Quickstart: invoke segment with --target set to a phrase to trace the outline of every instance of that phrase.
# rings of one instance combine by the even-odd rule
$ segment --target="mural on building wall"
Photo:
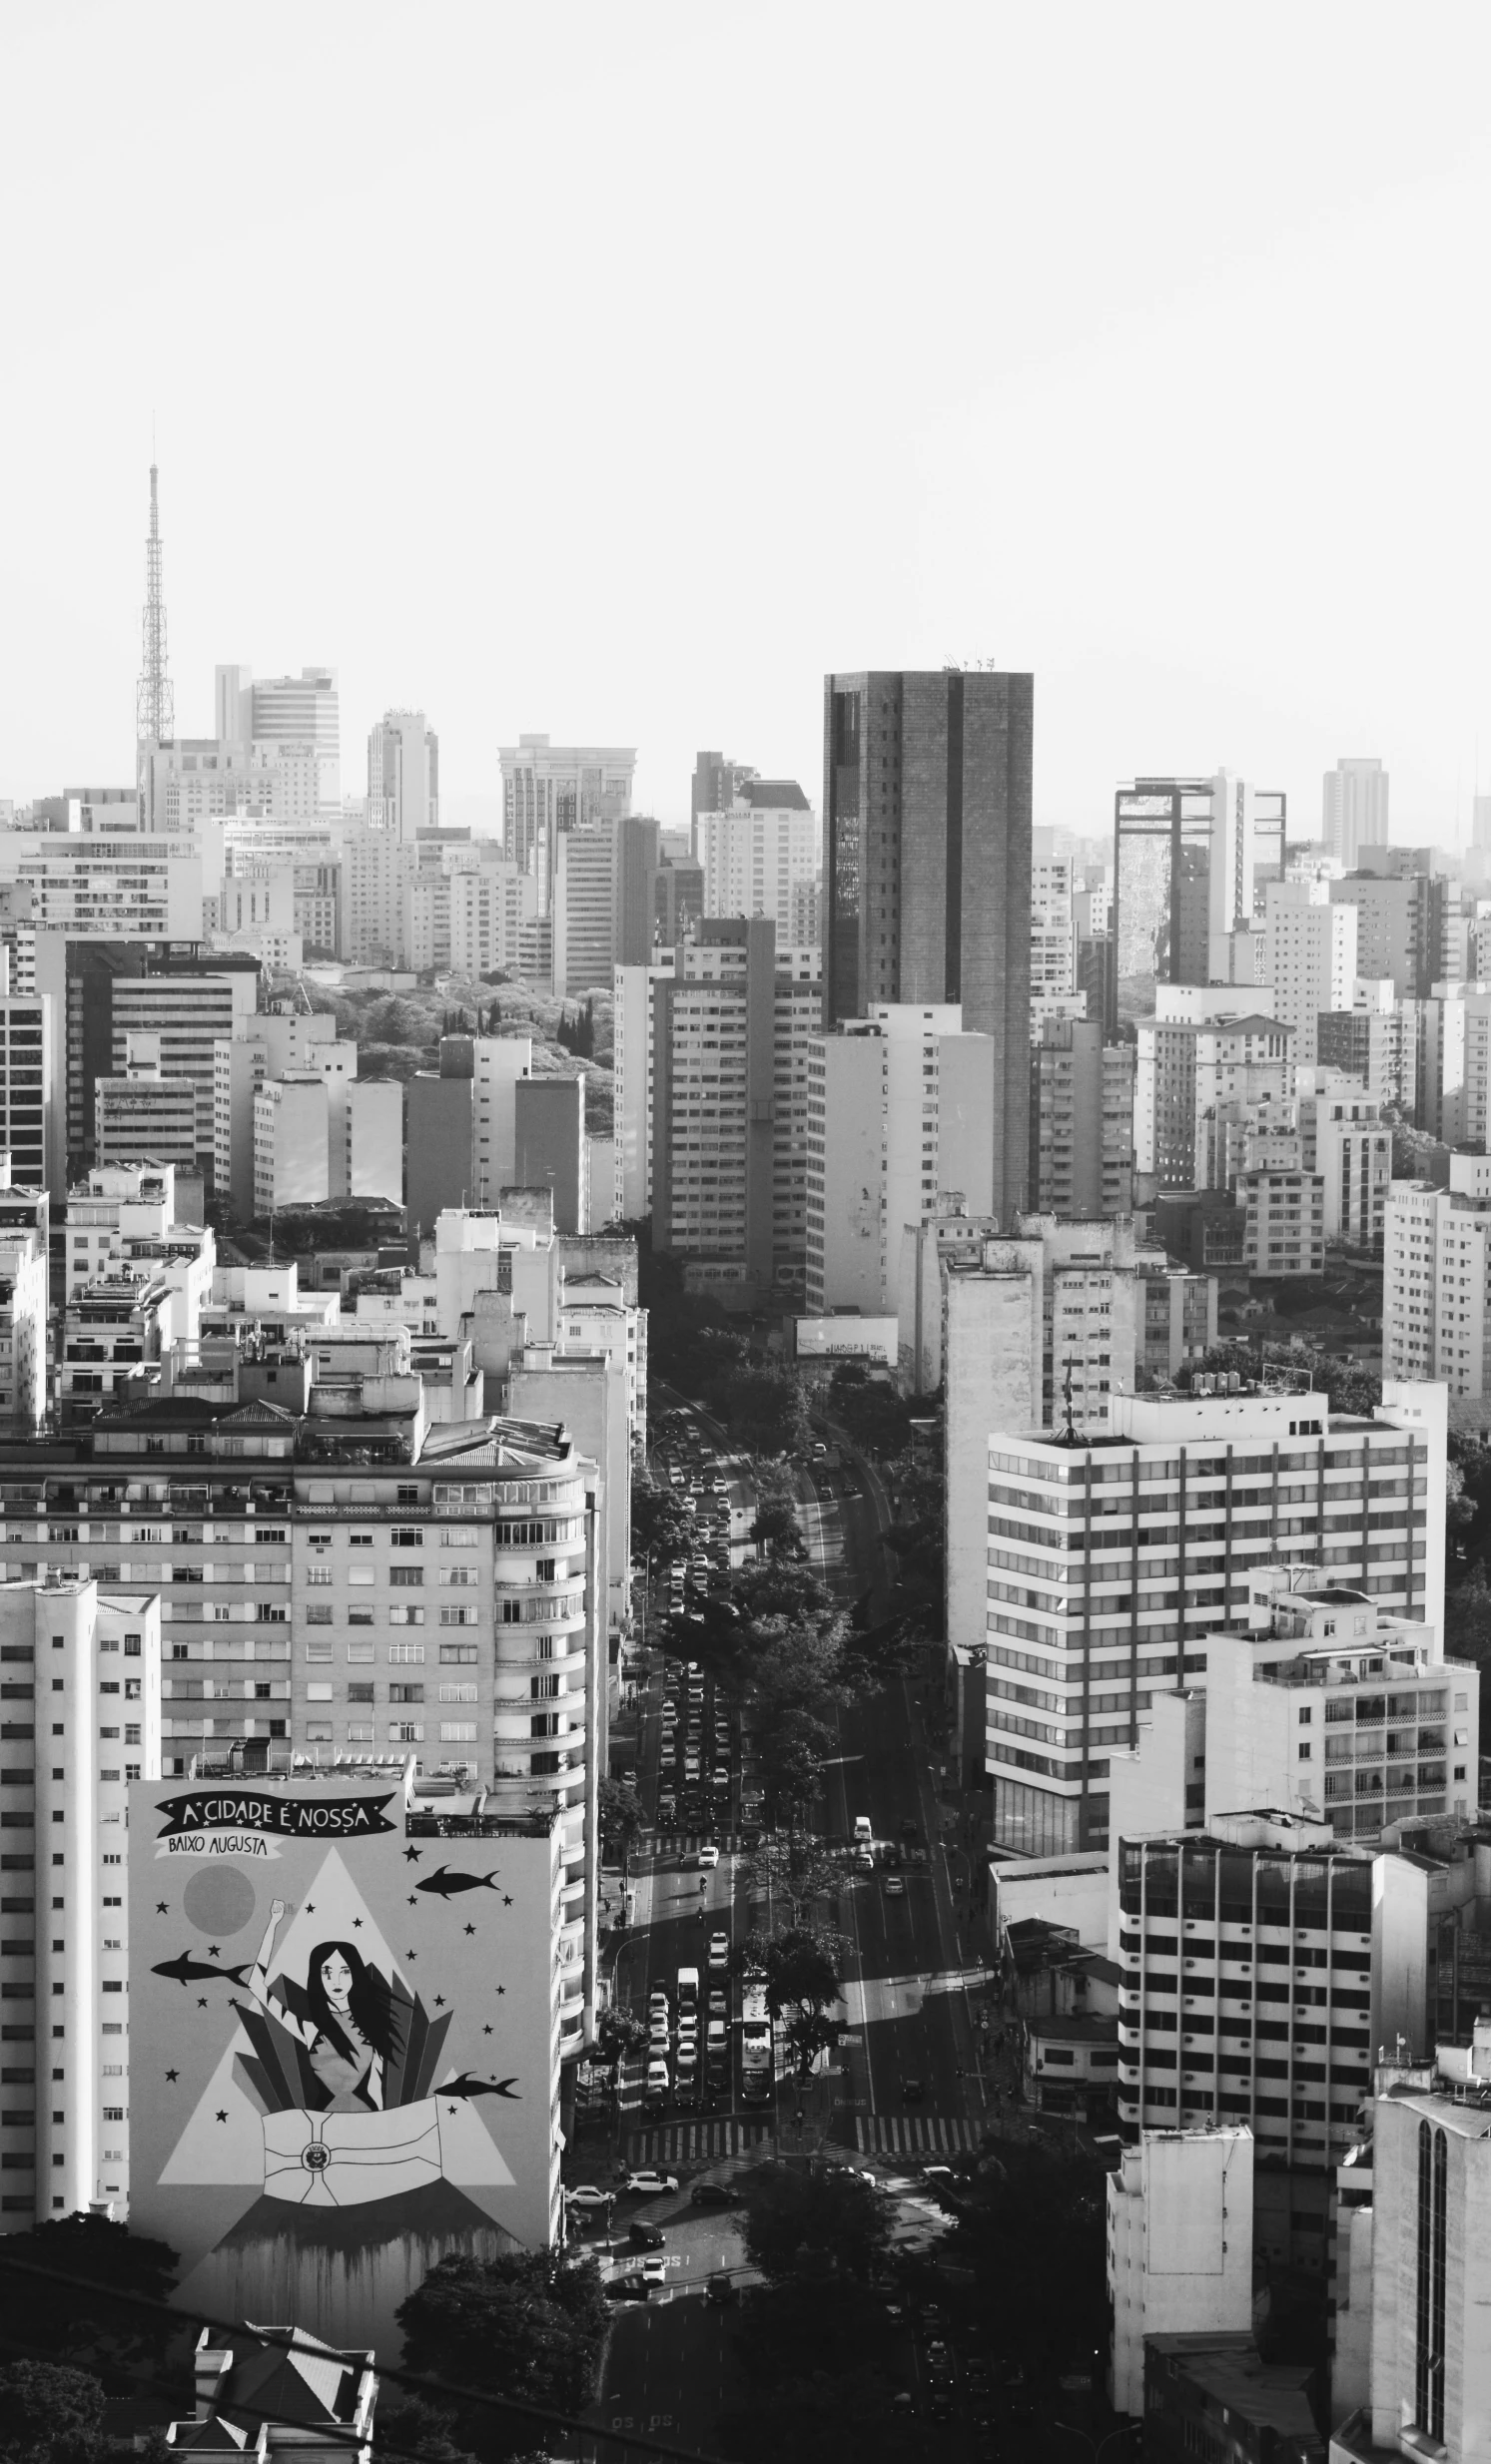
[[[407,1836],[401,1786],[199,1784],[138,1787],[132,1801],[132,2222],[183,2253],[182,2299],[228,2314],[266,2315],[277,2297],[318,2332],[388,2339],[395,2304],[445,2249],[545,2242],[552,2206],[551,2024],[553,1849],[546,1835]]]

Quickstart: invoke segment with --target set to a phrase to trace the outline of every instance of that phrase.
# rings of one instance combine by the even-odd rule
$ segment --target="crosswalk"
[[[712,1844],[723,1854],[734,1849],[738,1843],[735,1834],[722,1830],[707,1833],[659,1831],[653,1835],[650,1845],[658,1857],[695,1857],[701,1845]]]
[[[767,2121],[718,2120],[662,2125],[630,2136],[627,2153],[631,2164],[701,2161],[742,2155],[764,2146],[772,2132]]]
[[[963,2119],[944,2119],[927,2116],[877,2116],[855,2120],[856,2146],[864,2154],[950,2154],[978,2147],[982,2135],[980,2127]]]

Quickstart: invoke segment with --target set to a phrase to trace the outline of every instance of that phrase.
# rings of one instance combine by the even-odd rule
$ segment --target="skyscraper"
[[[370,733],[368,755],[368,790],[370,819],[391,830],[398,840],[412,844],[420,831],[438,827],[438,740],[421,711],[390,710]]]
[[[1152,1013],[1156,982],[1201,984],[1229,977],[1219,951],[1214,966],[1212,942],[1252,924],[1265,882],[1283,878],[1287,801],[1281,792],[1258,791],[1223,771],[1209,778],[1141,778],[1117,790],[1115,808],[1116,855],[1113,933],[1117,951],[1110,976],[1109,1033],[1115,1032],[1119,1018]]]
[[[1384,846],[1388,843],[1389,778],[1379,758],[1342,759],[1323,777],[1322,840],[1348,871],[1355,869],[1361,847]]]
[[[254,681],[248,667],[217,670],[216,695],[220,731],[226,720],[235,722],[229,732],[236,735],[242,730],[246,696],[250,735],[255,743],[298,744],[314,748],[318,764],[319,805],[322,811],[339,811],[341,803],[340,766],[340,714],[337,672],[331,668],[305,667],[299,675]]]
[[[517,747],[501,748],[505,852],[508,860],[535,876],[540,886],[540,913],[549,914],[555,864],[554,843],[557,835],[589,824],[620,819],[630,812],[635,750],[622,748],[552,747],[546,734],[521,735]]]
[[[961,1003],[964,1030],[993,1038],[996,1140],[993,1207],[998,1216],[1025,1203],[1028,1172],[1033,687],[1030,674],[922,670],[831,675],[825,679],[824,866],[824,1024],[866,1015],[872,1003]]]

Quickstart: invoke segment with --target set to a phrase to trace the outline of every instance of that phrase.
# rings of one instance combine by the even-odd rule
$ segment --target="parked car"
[[[678,2191],[679,2184],[676,2177],[651,2168],[627,2172],[621,2186],[625,2192],[643,2195],[656,2195]]]
[[[708,1957],[710,1969],[722,1969],[727,1965],[729,1954],[729,1939],[724,1931],[716,1931],[710,1935]]]
[[[743,2195],[743,2190],[725,2181],[700,2180],[692,2184],[689,2195],[691,2203],[698,2206],[723,2206],[736,2204]]]
[[[614,2193],[590,2184],[580,2184],[566,2190],[564,2194],[568,2204],[585,2208],[603,2208],[611,2203]]]
[[[631,2273],[614,2277],[604,2285],[605,2299],[615,2302],[640,2300],[645,2302],[650,2296],[650,2287],[640,2273]]]

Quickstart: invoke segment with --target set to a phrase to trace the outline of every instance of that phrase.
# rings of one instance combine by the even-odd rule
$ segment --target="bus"
[[[742,2103],[760,2105],[771,2101],[775,2079],[773,2029],[767,2003],[766,1979],[760,1972],[751,1971],[742,1980],[740,1991],[740,2055]]]

